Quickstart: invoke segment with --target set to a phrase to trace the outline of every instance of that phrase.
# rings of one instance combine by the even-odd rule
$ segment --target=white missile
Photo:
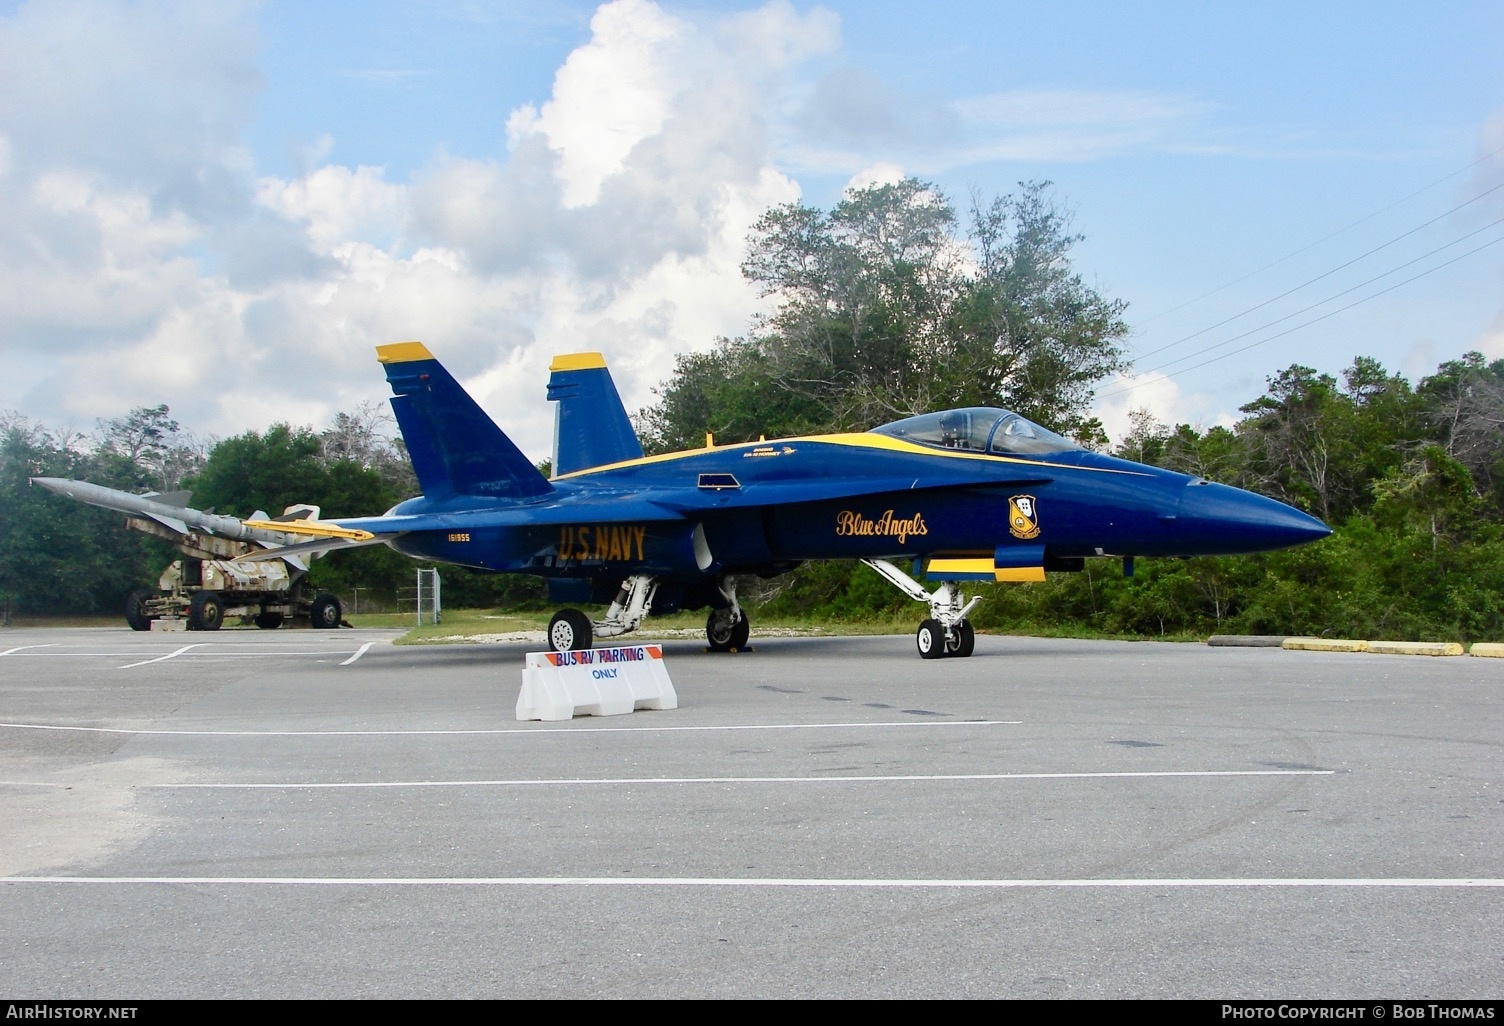
[[[300,533],[269,529],[269,523],[262,513],[253,518],[258,526],[250,526],[240,519],[206,512],[179,505],[188,493],[138,495],[86,482],[57,478],[35,477],[30,479],[31,483],[84,503],[124,513],[132,516],[149,518],[181,534],[187,534],[194,529],[222,537],[280,547],[301,541]]]

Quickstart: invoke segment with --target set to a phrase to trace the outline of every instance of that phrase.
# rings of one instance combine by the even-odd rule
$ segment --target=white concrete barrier
[[[1367,647],[1368,653],[1383,654],[1419,655],[1443,657],[1452,656],[1460,656],[1464,654],[1463,646],[1459,643],[1386,641],[1377,641],[1369,640]]]
[[[516,712],[517,720],[565,720],[577,715],[620,715],[639,709],[667,710],[677,708],[677,698],[659,645],[646,644],[565,652],[536,652],[527,654]]]
[[[1342,639],[1330,639],[1307,637],[1290,637],[1283,641],[1282,648],[1288,650],[1330,652],[1366,652],[1368,643],[1364,640]]]

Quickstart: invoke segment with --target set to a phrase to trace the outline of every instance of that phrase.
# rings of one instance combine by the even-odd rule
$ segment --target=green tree
[[[1436,374],[1423,380],[1417,390],[1431,437],[1445,448],[1446,453],[1468,468],[1480,495],[1489,497],[1496,514],[1504,510],[1504,358],[1488,364],[1480,353],[1468,352],[1462,359],[1443,363]]]
[[[974,205],[971,231],[962,237],[952,203],[933,185],[910,179],[849,192],[829,213],[793,203],[769,210],[755,225],[742,272],[778,305],[755,322],[747,339],[722,340],[711,353],[680,358],[674,377],[658,390],[659,401],[639,417],[654,448],[688,444],[709,429],[731,441],[816,430],[864,429],[889,420],[956,405],[1004,405],[1065,431],[1097,438],[1101,429],[1087,414],[1093,384],[1122,366],[1123,305],[1092,290],[1070,266],[1069,252],[1080,237],[1071,233],[1067,216],[1050,200],[1048,183],[1024,183],[1018,196]]]
[[[125,597],[145,576],[153,579],[160,571],[161,550],[147,538],[121,530],[121,514],[79,504],[29,484],[30,476],[87,478],[91,471],[90,457],[67,446],[66,440],[12,413],[0,416],[0,617],[8,621],[13,612],[36,616],[122,610]]]
[[[93,482],[127,490],[149,489],[159,491],[172,491],[177,489],[182,479],[200,469],[204,456],[202,447],[171,418],[168,405],[162,404],[155,407],[137,407],[123,417],[99,421],[96,443],[93,452]]]

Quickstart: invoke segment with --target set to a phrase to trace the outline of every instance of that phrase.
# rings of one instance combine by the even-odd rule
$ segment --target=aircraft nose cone
[[[1206,482],[1194,482],[1184,487],[1176,527],[1200,552],[1222,554],[1244,554],[1288,547],[1321,539],[1333,532],[1323,522],[1281,502],[1234,487]]]

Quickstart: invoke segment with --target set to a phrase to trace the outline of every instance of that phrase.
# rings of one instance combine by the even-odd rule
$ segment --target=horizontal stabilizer
[[[553,487],[421,342],[406,342],[376,347],[394,394],[391,403],[419,484],[428,499],[442,499],[457,495],[520,500],[547,494]]]

